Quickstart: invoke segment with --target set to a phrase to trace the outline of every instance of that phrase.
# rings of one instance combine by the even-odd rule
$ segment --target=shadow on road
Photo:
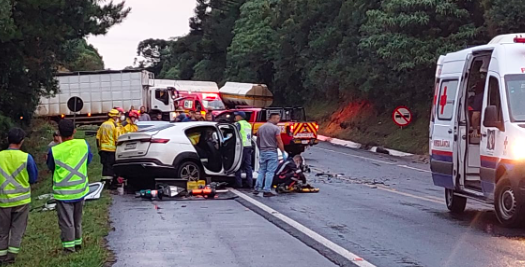
[[[433,213],[437,216],[441,218],[456,222],[467,227],[489,234],[496,237],[505,237],[515,239],[521,239],[525,240],[525,228],[507,228],[501,225],[497,219],[494,211],[490,210],[467,210],[461,214],[453,214],[447,211],[434,211]]]

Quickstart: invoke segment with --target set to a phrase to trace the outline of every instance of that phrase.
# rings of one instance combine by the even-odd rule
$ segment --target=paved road
[[[115,196],[110,216],[115,230],[108,237],[109,245],[113,249],[117,259],[115,267],[164,266],[223,267],[256,267],[323,266],[330,267],[335,265],[327,259],[271,223],[263,219],[234,200],[202,201],[173,201],[153,202],[136,199],[132,196]]]
[[[282,195],[275,198],[250,197],[299,223],[345,249],[356,254],[376,266],[394,267],[431,266],[525,266],[525,231],[506,229],[499,226],[490,206],[470,201],[465,215],[455,217],[449,214],[443,201],[443,190],[433,186],[427,165],[403,159],[335,146],[323,143],[304,153],[307,163],[313,166],[314,171],[309,178],[322,191],[317,194],[304,194]],[[136,261],[166,264],[173,260],[205,266],[268,266],[269,261],[274,266],[334,266],[324,256],[330,257],[309,247],[316,247],[289,228],[285,233],[277,219],[276,226],[267,220],[273,218],[271,213],[261,216],[241,205],[242,201],[182,202],[163,202],[158,204],[162,209],[156,210],[151,202],[137,200],[127,197],[116,197],[111,216],[116,230],[109,237],[111,247],[115,249],[118,261],[115,266],[135,266]]]

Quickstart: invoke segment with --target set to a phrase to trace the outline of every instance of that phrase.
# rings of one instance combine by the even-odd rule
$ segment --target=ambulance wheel
[[[447,207],[451,213],[463,213],[466,207],[467,198],[455,195],[454,196],[454,191],[449,189],[445,189],[445,198]]]
[[[513,187],[509,179],[506,174],[498,181],[496,186],[495,195],[495,206],[496,216],[501,224],[507,227],[517,227],[523,225],[525,217],[523,206],[523,202],[518,198],[517,191]]]

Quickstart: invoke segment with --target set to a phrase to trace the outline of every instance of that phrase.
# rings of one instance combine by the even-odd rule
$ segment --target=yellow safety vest
[[[251,140],[252,142],[252,127],[250,123],[249,123],[245,120],[238,121],[238,122],[240,126],[240,133],[243,145],[243,147],[251,147],[252,145]]]
[[[28,154],[19,150],[5,150],[0,152],[0,207],[5,208],[14,207],[31,203],[31,197],[29,181],[29,175],[27,169],[27,164]]]
[[[124,127],[124,133],[126,133],[137,132],[139,129],[137,125],[135,124],[129,123],[125,126]]]
[[[55,199],[61,201],[74,200],[81,199],[89,193],[88,179],[87,174],[88,146],[85,140],[81,139],[75,139],[73,140],[69,140],[51,148],[55,165],[55,170],[53,174],[53,191]]]

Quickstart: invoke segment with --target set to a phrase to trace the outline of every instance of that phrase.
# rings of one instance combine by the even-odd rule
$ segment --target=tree
[[[56,93],[57,85],[54,77],[61,62],[66,62],[69,55],[64,47],[70,41],[81,40],[89,34],[97,35],[105,34],[110,27],[123,21],[129,13],[130,9],[124,6],[124,2],[117,4],[112,2],[104,4],[103,0],[72,0],[64,1],[54,0],[44,1],[22,0],[13,0],[9,1],[0,1],[0,93],[0,114],[16,121],[23,117],[25,123],[29,122],[41,96]],[[85,52],[84,56],[93,58],[94,54]],[[82,62],[76,66],[82,66]]]
[[[87,71],[104,70],[104,63],[101,56],[98,52],[93,46],[88,44],[85,39],[78,39],[76,40],[68,41],[63,46],[63,52],[65,56],[63,62],[60,63],[61,66],[70,71]]]

